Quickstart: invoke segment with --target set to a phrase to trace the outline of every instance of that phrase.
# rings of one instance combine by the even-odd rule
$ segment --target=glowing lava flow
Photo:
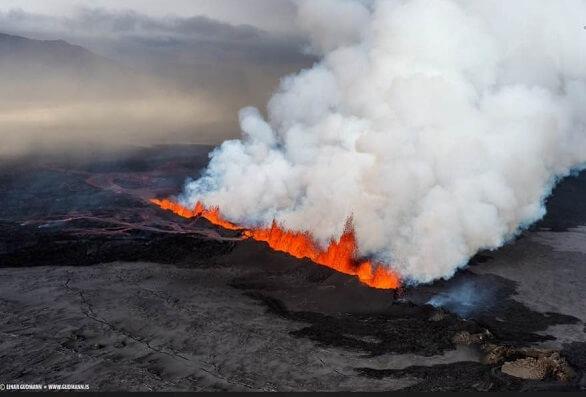
[[[339,272],[355,276],[363,283],[373,288],[386,289],[397,289],[400,285],[400,281],[397,275],[380,265],[367,261],[354,261],[354,254],[356,250],[356,241],[353,231],[349,230],[343,234],[338,242],[332,242],[326,250],[319,249],[307,234],[283,230],[275,222],[269,229],[244,229],[222,218],[218,208],[207,209],[198,202],[194,209],[190,210],[172,201],[166,199],[160,200],[154,198],[151,202],[165,210],[169,210],[178,215],[187,218],[202,217],[214,224],[229,230],[242,230],[244,236],[259,241],[267,242],[272,249],[287,253],[297,258],[307,258],[318,264],[331,268]]]

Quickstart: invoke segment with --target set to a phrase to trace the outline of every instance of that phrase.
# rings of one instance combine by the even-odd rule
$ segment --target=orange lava
[[[185,218],[189,218],[202,217],[214,224],[228,230],[242,230],[244,229],[236,225],[223,219],[221,216],[218,208],[208,209],[205,208],[198,202],[193,210],[189,210],[181,205],[167,199],[160,200],[156,199],[152,199],[149,201],[165,210],[169,210],[178,215]]]
[[[222,218],[218,208],[206,209],[199,202],[192,211],[175,202],[165,199],[161,200],[153,199],[151,203],[185,218],[202,217],[214,224],[229,230],[241,230],[246,237],[265,242],[274,250],[284,252],[298,258],[307,258],[316,263],[333,269],[339,272],[355,276],[363,283],[371,287],[381,289],[397,289],[400,285],[400,281],[397,275],[381,265],[368,261],[356,261],[354,257],[356,250],[356,241],[354,233],[350,227],[337,242],[333,242],[324,250],[316,246],[311,237],[304,233],[285,231],[274,222],[271,228],[265,229],[244,229]]]

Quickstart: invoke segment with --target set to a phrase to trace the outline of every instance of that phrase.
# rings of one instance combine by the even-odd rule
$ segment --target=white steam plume
[[[323,60],[310,69],[285,79],[268,105],[268,122],[255,108],[242,109],[240,116],[243,139],[225,142],[214,154],[202,179],[188,183],[181,201],[190,205],[199,200],[210,206],[219,206],[226,218],[242,224],[269,225],[274,219],[286,229],[310,232],[322,245],[341,236],[348,218],[353,218],[360,256],[372,257],[389,265],[407,281],[426,282],[451,275],[479,250],[498,248],[521,229],[544,216],[543,201],[557,179],[582,166],[586,160],[586,1],[576,0],[461,0],[379,1],[368,8],[361,2],[345,3],[324,0],[299,3],[302,26],[310,30],[314,50],[322,52]]]

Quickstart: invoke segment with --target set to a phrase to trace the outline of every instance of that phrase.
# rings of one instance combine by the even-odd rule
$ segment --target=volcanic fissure
[[[317,246],[310,235],[305,233],[286,230],[274,221],[270,228],[245,228],[230,222],[223,218],[218,208],[205,208],[199,201],[192,210],[185,207],[180,204],[168,199],[152,199],[151,202],[165,210],[171,211],[177,215],[188,219],[200,217],[204,218],[213,224],[228,230],[238,230],[242,232],[243,237],[265,242],[274,250],[284,252],[297,258],[307,258],[317,264],[328,267],[341,273],[354,276],[364,284],[374,288],[383,289],[397,289],[400,285],[400,280],[398,276],[382,264],[367,260],[356,259],[356,240],[350,221],[344,233],[338,241],[332,241],[325,250]]]

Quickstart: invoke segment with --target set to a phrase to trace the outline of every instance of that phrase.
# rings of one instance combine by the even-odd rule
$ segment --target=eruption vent
[[[297,233],[282,232],[289,238],[312,235],[307,256],[317,261],[328,256],[330,241],[356,246],[357,256],[392,265],[392,271],[408,282],[426,282],[450,276],[480,249],[495,249],[546,213],[542,202],[558,179],[583,166],[586,159],[586,36],[585,25],[586,1],[580,0],[461,0],[393,0],[376,2],[319,0],[299,2],[300,23],[310,34],[313,50],[324,56],[320,63],[284,80],[269,104],[266,120],[256,109],[246,108],[239,113],[244,138],[225,142],[213,154],[204,176],[187,184],[179,203],[191,209],[197,202],[208,208],[221,208],[224,220],[260,231],[256,237],[276,246],[281,239],[272,224]],[[353,219],[354,234],[348,234],[345,221]]]
[[[315,245],[310,236],[300,233],[285,231],[274,222],[269,229],[252,229],[246,230],[222,218],[218,209],[206,209],[198,202],[192,211],[177,203],[166,199],[162,200],[152,199],[152,203],[185,218],[202,217],[214,224],[229,230],[241,230],[246,237],[265,242],[274,250],[284,252],[298,258],[307,258],[318,264],[331,268],[339,272],[355,276],[363,283],[371,287],[382,289],[394,289],[399,287],[400,283],[398,277],[390,271],[382,266],[368,261],[355,261],[356,241],[350,225],[338,241],[330,243],[326,249],[322,250]]]

